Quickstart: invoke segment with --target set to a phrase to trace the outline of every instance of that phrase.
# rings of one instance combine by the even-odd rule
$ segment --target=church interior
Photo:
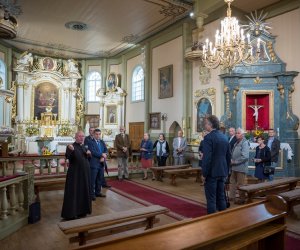
[[[300,111],[299,44],[300,0],[262,0],[258,1],[236,0],[62,0],[0,0],[0,239],[1,249],[154,249],[300,249],[300,156],[299,123]],[[220,130],[229,139],[229,128],[241,128],[249,145],[249,159],[245,186],[239,187],[239,194],[244,191],[248,201],[241,205],[228,200],[227,210],[207,215],[206,181],[199,166],[199,146],[206,132],[206,117],[215,115],[220,121]],[[107,197],[97,197],[91,203],[92,213],[84,218],[64,221],[61,216],[67,172],[73,163],[65,157],[66,149],[77,140],[78,131],[82,131],[87,138],[91,128],[99,128],[108,151],[105,171],[106,187],[101,192]],[[281,143],[273,181],[261,182],[255,177],[256,137],[267,136],[272,129]],[[165,168],[159,165],[155,150],[148,177],[144,179],[140,148],[146,132],[154,143],[162,133],[170,147]],[[122,182],[118,176],[119,159],[115,139],[123,126],[130,139],[130,150],[127,158],[129,175]],[[182,165],[175,164],[173,158],[174,140],[181,131],[187,143]],[[225,183],[225,194],[227,198],[230,184]],[[87,146],[82,149],[85,153],[91,149]]]

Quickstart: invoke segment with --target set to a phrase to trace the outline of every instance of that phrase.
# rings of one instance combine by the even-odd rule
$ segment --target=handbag
[[[273,170],[271,166],[267,166],[263,165],[263,170],[264,174],[269,175]]]

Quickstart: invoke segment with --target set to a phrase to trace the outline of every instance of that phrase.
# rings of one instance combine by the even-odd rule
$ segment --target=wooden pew
[[[178,165],[162,166],[152,167],[150,168],[153,172],[155,176],[156,180],[162,180],[162,175],[165,170],[179,169],[190,168],[191,166],[190,164],[186,164],[184,165]]]
[[[288,207],[288,212],[289,214],[292,210],[293,206],[298,205],[300,204],[300,188],[285,192],[279,194],[279,196],[283,197],[287,203]]]
[[[245,250],[255,249],[266,250],[264,249],[280,250],[284,249],[284,241],[286,227],[285,220],[287,206],[285,201],[282,197],[276,196],[269,196],[267,200],[249,204],[239,207],[210,215],[204,216],[187,221],[183,221],[158,227],[135,235],[127,236],[123,236],[104,242],[97,242],[76,248],[77,249],[83,249],[120,250],[126,249],[161,250],[170,249],[174,250],[183,249],[198,249],[202,250],[213,249],[241,249]]]
[[[170,176],[172,186],[173,185],[177,185],[176,182],[176,178],[177,176],[181,176],[186,177],[191,174],[196,174],[196,182],[200,182],[202,185],[203,183],[201,176],[202,174],[202,169],[199,167],[196,168],[192,168],[178,169],[165,170],[164,172]]]
[[[56,175],[49,175],[35,176],[34,181],[34,190],[37,197],[37,200],[41,200],[39,198],[39,192],[43,191],[58,190],[63,190],[65,185],[66,175],[67,174],[60,174]]]
[[[146,226],[145,230],[152,228],[154,223],[159,220],[155,220],[155,216],[161,214],[169,213],[169,209],[162,207],[158,205],[151,206],[133,209],[126,211],[89,217],[76,220],[60,222],[58,225],[61,230],[66,234],[78,234],[78,237],[70,237],[70,243],[79,242],[79,245],[85,245],[87,240],[89,240],[125,231],[133,229],[140,227]],[[93,230],[93,232],[89,231]]]
[[[257,196],[261,196],[269,194],[277,194],[280,192],[292,190],[297,186],[297,182],[300,181],[300,177],[285,177],[285,178],[274,180],[275,181],[261,183],[242,186],[238,187],[239,190],[247,193],[248,197],[247,203],[248,201],[248,203],[252,202],[254,197]]]

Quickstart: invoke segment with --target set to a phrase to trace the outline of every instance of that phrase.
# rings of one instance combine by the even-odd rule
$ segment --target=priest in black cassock
[[[86,216],[87,214],[91,214],[92,209],[90,193],[90,168],[88,159],[91,155],[91,152],[84,147],[84,133],[80,131],[75,134],[75,142],[67,147],[66,152],[66,157],[69,161],[69,166],[66,178],[64,198],[62,209],[61,217],[67,220],[75,219]]]

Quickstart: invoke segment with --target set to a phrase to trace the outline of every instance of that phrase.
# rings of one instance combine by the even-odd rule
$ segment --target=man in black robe
[[[75,134],[75,142],[67,147],[66,152],[66,157],[69,161],[69,166],[66,178],[64,198],[62,209],[61,217],[67,220],[74,219],[86,216],[87,214],[91,214],[92,209],[90,193],[90,168],[88,159],[91,155],[91,152],[84,147],[84,134],[81,130]]]

